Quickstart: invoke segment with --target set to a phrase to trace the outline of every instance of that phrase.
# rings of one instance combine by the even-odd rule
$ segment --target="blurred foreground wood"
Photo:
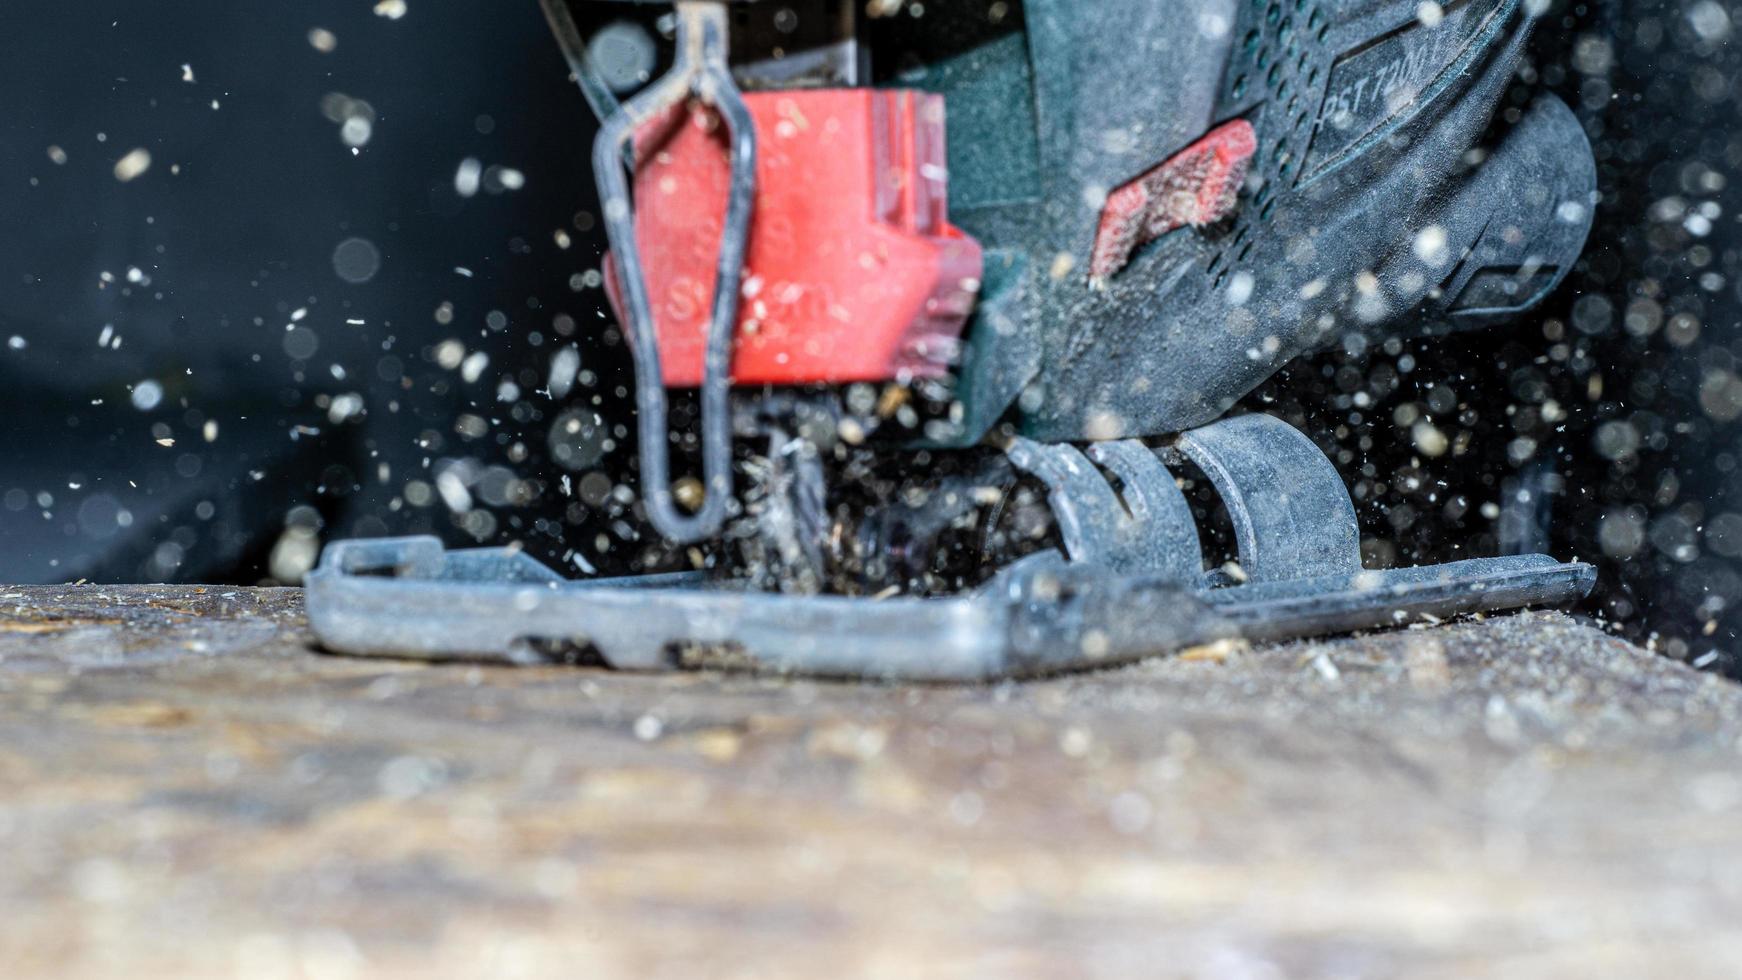
[[[1742,691],[1547,613],[1262,650],[1207,649],[1167,662],[1043,683],[971,688],[858,686],[713,675],[631,676],[580,668],[435,667],[324,656],[309,649],[296,590],[83,587],[0,589],[0,959],[6,977],[404,977],[1071,974],[1094,976],[1720,976],[1742,963]]]

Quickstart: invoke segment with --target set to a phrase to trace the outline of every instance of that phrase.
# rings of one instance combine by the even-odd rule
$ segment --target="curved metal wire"
[[[567,0],[539,0],[540,6],[576,81],[590,107],[601,121],[608,119],[620,109],[619,102],[592,62],[584,40],[568,9]]]
[[[648,516],[660,533],[675,543],[690,543],[716,535],[724,523],[731,496],[730,364],[739,306],[739,277],[744,263],[755,188],[756,142],[752,118],[731,76],[727,58],[727,17],[724,4],[711,0],[679,0],[677,50],[673,68],[606,118],[594,146],[594,164],[606,230],[614,255],[634,357],[642,476]],[[671,490],[668,414],[653,314],[635,234],[634,214],[625,164],[639,126],[693,97],[717,111],[728,129],[731,165],[725,225],[721,237],[701,390],[701,425],[705,496],[699,509],[689,517],[679,512]]]

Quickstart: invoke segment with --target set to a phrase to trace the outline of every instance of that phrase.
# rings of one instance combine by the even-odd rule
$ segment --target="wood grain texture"
[[[1205,649],[1168,662],[1041,683],[984,687],[863,686],[721,675],[628,676],[581,668],[440,667],[339,658],[311,651],[295,590],[89,587],[0,589],[0,960],[8,977],[309,977],[1125,975],[1239,977],[1724,975],[1742,960],[1742,691],[1548,613],[1259,650]]]

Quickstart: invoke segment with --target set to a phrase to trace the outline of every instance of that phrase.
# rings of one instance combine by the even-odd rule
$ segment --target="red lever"
[[[1104,281],[1124,268],[1137,248],[1177,228],[1188,225],[1199,227],[1219,221],[1232,212],[1257,144],[1251,124],[1241,118],[1222,125],[1151,170],[1108,195],[1104,208],[1090,265],[1090,281]]]

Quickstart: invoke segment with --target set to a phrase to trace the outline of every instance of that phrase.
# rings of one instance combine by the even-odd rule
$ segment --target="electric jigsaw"
[[[1355,510],[1338,470],[1307,435],[1273,416],[1228,412],[1291,359],[1346,341],[1442,333],[1501,323],[1539,304],[1577,261],[1592,220],[1596,169],[1579,121],[1553,96],[1515,97],[1518,70],[1536,15],[1521,0],[956,0],[923,4],[890,0],[539,0],[584,98],[600,119],[593,163],[610,254],[604,272],[610,303],[634,354],[640,490],[648,522],[672,544],[710,544],[703,569],[628,579],[570,581],[512,550],[445,551],[434,538],[337,543],[309,579],[310,621],[329,647],[364,654],[540,660],[573,648],[624,669],[726,664],[829,676],[977,680],[1113,664],[1226,638],[1278,639],[1575,599],[1594,582],[1590,566],[1523,554],[1404,569],[1363,569]],[[1238,558],[1207,560],[1198,488],[1214,491]]]

